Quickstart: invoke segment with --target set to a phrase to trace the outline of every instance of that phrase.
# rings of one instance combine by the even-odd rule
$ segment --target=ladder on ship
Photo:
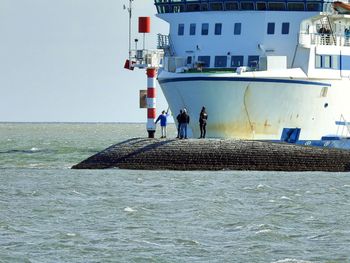
[[[342,113],[340,116],[340,120],[335,122],[338,127],[337,128],[337,135],[344,136],[344,131],[346,132],[345,135],[346,137],[350,135],[350,122],[347,122],[344,116],[343,115]],[[341,133],[339,135],[339,133],[341,129]],[[342,128],[339,127],[342,126]]]
[[[172,42],[171,37],[168,35],[158,34],[157,37],[158,37],[157,48],[159,49],[163,49],[164,51],[165,56],[175,56],[175,51]]]

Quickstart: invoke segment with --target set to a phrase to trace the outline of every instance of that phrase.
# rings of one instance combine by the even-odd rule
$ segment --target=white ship
[[[158,81],[174,115],[184,108],[188,110],[191,119],[190,128],[193,137],[199,137],[198,117],[202,106],[206,107],[208,114],[207,137],[267,140],[288,140],[292,137],[296,140],[321,140],[322,137],[330,134],[347,136],[349,132],[348,126],[350,118],[350,17],[345,9],[338,13],[332,3],[323,1],[273,0],[155,0],[158,16],[170,24],[170,35],[159,35],[158,48],[164,49],[164,58],[163,67],[159,70]]]

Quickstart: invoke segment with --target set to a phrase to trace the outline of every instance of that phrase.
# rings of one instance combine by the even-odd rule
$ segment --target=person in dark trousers
[[[169,115],[167,111],[166,113],[163,109],[161,116],[160,114],[155,123],[156,125],[159,120],[160,122],[161,130],[161,134],[162,134],[161,138],[166,138],[166,130],[167,122],[167,118]]]
[[[207,112],[206,111],[205,107],[202,107],[202,109],[200,113],[199,120],[200,129],[201,135],[200,133],[200,138],[205,138],[206,134],[206,127],[208,116]]]
[[[181,124],[181,116],[183,111],[181,109],[179,114],[178,114],[176,118],[178,123],[178,125],[177,129],[178,133],[176,138],[180,138],[181,136],[180,128]]]
[[[180,139],[187,139],[187,125],[189,124],[190,120],[190,118],[188,114],[187,115],[187,110],[185,109],[184,108],[180,118],[181,123],[180,130]]]

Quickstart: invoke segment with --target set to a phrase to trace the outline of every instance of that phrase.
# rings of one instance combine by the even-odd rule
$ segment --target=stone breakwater
[[[337,149],[312,147],[281,143],[275,143],[256,141],[237,140],[225,139],[190,139],[186,140],[170,139],[160,139],[134,138],[114,145],[92,156],[78,164],[73,166],[72,169],[100,169],[113,168],[130,169],[153,170],[253,170],[276,171],[326,171],[337,172],[350,171],[350,151]]]

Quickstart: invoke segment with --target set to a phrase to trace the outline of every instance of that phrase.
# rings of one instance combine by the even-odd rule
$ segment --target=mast
[[[129,0],[129,6],[128,10],[129,16],[129,62],[130,60],[129,69],[132,65],[131,64],[131,46],[132,42],[131,39],[131,34],[132,18],[132,2],[135,0]]]

